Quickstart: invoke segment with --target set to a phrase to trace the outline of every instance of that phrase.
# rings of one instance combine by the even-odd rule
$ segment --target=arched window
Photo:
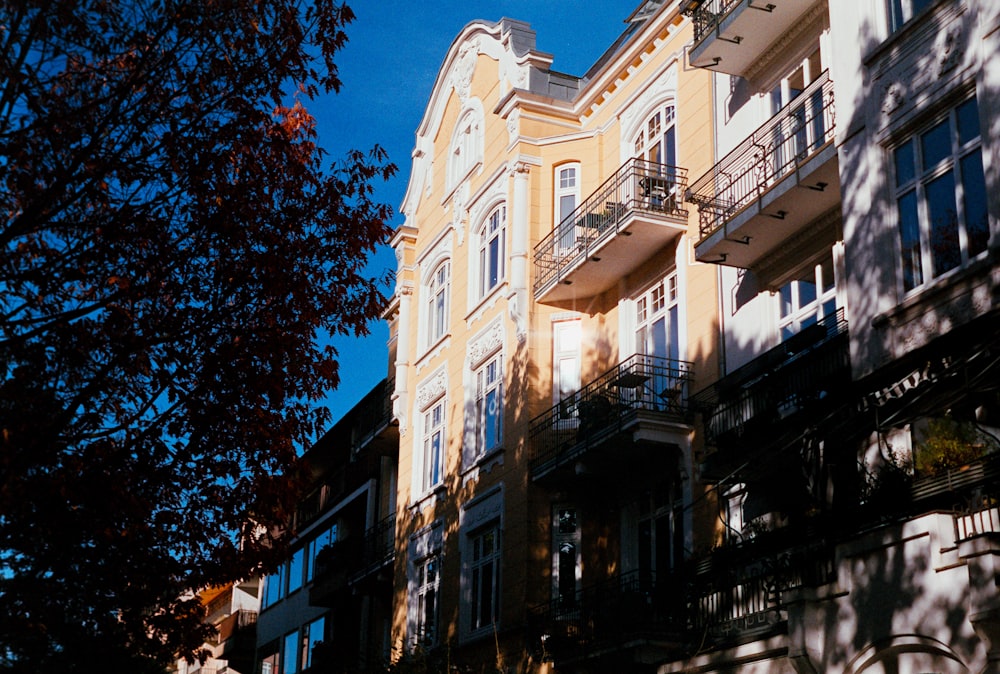
[[[448,321],[450,290],[450,261],[444,261],[433,271],[427,284],[426,309],[427,328],[426,333],[428,346],[432,345],[443,337],[448,332]]]
[[[477,110],[473,108],[466,111],[460,118],[453,131],[448,158],[447,180],[449,189],[455,187],[477,165],[482,161],[482,142],[481,138],[482,124]]]
[[[639,130],[634,142],[634,157],[657,164],[664,164],[670,166],[676,166],[676,160],[675,109],[672,103],[659,108],[649,116]]]
[[[485,297],[505,278],[505,269],[506,247],[505,239],[506,227],[506,205],[501,205],[492,210],[479,229],[478,238],[479,255],[478,260],[478,282],[477,287],[479,300]]]

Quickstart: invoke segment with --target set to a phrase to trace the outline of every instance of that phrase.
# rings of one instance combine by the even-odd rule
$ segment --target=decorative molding
[[[636,131],[636,126],[642,123],[646,115],[653,106],[668,98],[676,96],[677,84],[677,68],[675,62],[671,62],[662,72],[653,79],[652,83],[635,98],[624,106],[623,112],[619,116],[619,124],[621,131],[622,145],[622,151],[631,157],[632,148],[628,146]]]
[[[470,97],[471,83],[474,73],[480,49],[480,40],[478,36],[474,36],[460,47],[457,56],[451,75],[451,83],[463,104]]]
[[[447,374],[444,364],[417,386],[416,393],[416,401],[418,410],[422,412],[426,410],[432,403],[444,396],[447,390]]]
[[[461,521],[460,528],[464,530],[473,530],[485,524],[498,520],[502,520],[504,501],[504,493],[502,485],[498,485],[489,491],[462,505]]]
[[[959,20],[952,23],[940,36],[935,47],[937,54],[937,74],[940,78],[958,65],[963,55],[963,23]]]
[[[469,200],[471,189],[469,180],[465,179],[456,189],[452,197],[453,224],[455,231],[456,242],[458,246],[462,246],[465,238],[465,226],[469,219],[469,215],[467,205]]]
[[[515,291],[508,299],[508,313],[515,326],[515,333],[519,344],[523,344],[527,338],[527,327],[524,312],[521,308],[519,298],[521,294],[519,291]]]
[[[504,326],[502,320],[499,316],[468,343],[468,357],[470,369],[474,369],[478,367],[490,356],[502,347],[504,339]]]
[[[506,127],[508,134],[509,146],[512,146],[516,141],[519,135],[520,117],[520,110],[515,110],[506,118]]]
[[[902,107],[906,100],[905,91],[903,85],[898,82],[893,82],[885,87],[881,110],[884,115],[888,116]]]

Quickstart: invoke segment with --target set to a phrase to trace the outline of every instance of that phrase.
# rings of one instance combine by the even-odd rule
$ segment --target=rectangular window
[[[502,378],[503,380],[502,359],[501,355],[495,355],[476,371],[476,400],[475,404],[477,424],[477,432],[478,454],[482,455],[501,446],[502,440],[503,394]]]
[[[288,595],[301,588],[304,576],[304,570],[305,548],[298,548],[292,555],[288,568]]]
[[[336,542],[337,538],[337,525],[333,524],[321,532],[307,544],[306,562],[306,583],[312,580],[316,571],[316,560],[319,553],[322,549]]]
[[[498,617],[499,599],[500,533],[498,527],[493,527],[483,532],[471,537],[471,560],[470,567],[472,596],[470,629],[474,632],[494,625]]]
[[[302,660],[304,670],[312,667],[314,663],[314,652],[317,646],[323,642],[325,634],[325,618],[321,617],[305,626],[303,632],[303,641],[304,651]]]
[[[506,220],[506,206],[500,206],[492,212],[480,229],[479,236],[479,297],[483,298],[494,288],[498,285],[505,275],[505,263],[506,247],[505,242]]]
[[[438,606],[437,596],[440,580],[440,561],[438,555],[432,555],[416,563],[415,567],[416,579],[416,627],[415,644],[427,646],[435,644],[437,640]]]
[[[577,320],[553,322],[553,403],[557,404],[569,399],[581,388],[581,321]],[[561,411],[561,417],[565,418],[575,415],[575,410],[571,410],[571,404],[567,403],[565,412]]]
[[[782,342],[807,327],[814,324],[835,313],[837,309],[833,258],[831,253],[821,263],[803,270],[798,279],[790,281],[780,288],[777,294],[779,302],[779,315],[778,326]]]
[[[439,484],[442,479],[443,448],[444,438],[444,415],[445,403],[443,400],[434,404],[423,416],[424,431],[422,487],[424,491],[428,491]]]
[[[578,186],[578,165],[562,166],[556,170],[556,182],[554,203],[556,208],[555,217],[555,224],[558,229],[557,246],[560,251],[567,251],[575,248],[577,223],[572,217],[579,201]]]
[[[553,547],[554,551],[553,568],[553,590],[560,609],[570,609],[575,607],[580,578],[580,531],[578,521],[577,509],[572,506],[558,505],[553,508]]]
[[[951,110],[946,118],[910,137],[893,149],[894,189],[898,218],[901,272],[904,290],[910,291],[943,274],[960,267],[986,251],[989,233],[977,100],[975,96]]]
[[[285,566],[283,563],[277,570],[266,578],[262,604],[262,609],[273,605],[279,601],[284,597],[284,570]]]

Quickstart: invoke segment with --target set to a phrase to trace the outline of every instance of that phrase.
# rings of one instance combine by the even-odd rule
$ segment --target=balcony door
[[[634,140],[634,158],[641,160],[638,170],[640,177],[636,197],[644,202],[643,207],[662,206],[666,201],[676,198],[673,187],[674,177],[663,166],[672,167],[677,165],[676,150],[675,111],[674,105],[665,105],[655,110],[645,121]]]
[[[678,485],[664,482],[653,489],[642,492],[638,501],[637,541],[636,539],[638,572],[641,580],[654,583],[667,583],[674,570],[682,567],[684,556],[683,503]]]
[[[679,359],[679,320],[678,285],[676,273],[672,273],[636,299],[635,306],[635,353],[675,360]]]
[[[825,139],[825,129],[822,88],[814,88],[809,96],[802,98],[804,91],[823,73],[820,52],[818,48],[773,87],[769,95],[771,116],[784,115],[773,131],[772,171],[776,180],[792,167],[822,145]]]

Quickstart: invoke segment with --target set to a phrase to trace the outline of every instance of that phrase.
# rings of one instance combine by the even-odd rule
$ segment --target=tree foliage
[[[77,671],[101,653],[103,668],[116,669],[112,656],[134,669],[140,657],[163,660],[201,645],[201,606],[182,591],[248,576],[273,564],[283,541],[270,533],[287,513],[295,482],[290,466],[297,448],[328,421],[315,402],[338,382],[336,354],[322,342],[324,334],[362,334],[381,306],[381,282],[364,274],[365,259],[387,235],[390,210],[373,197],[373,184],[394,172],[381,150],[351,153],[330,166],[317,141],[314,120],[302,103],[340,87],[334,57],[345,43],[352,10],[331,0],[0,0],[0,264],[0,668],[28,671]]]

